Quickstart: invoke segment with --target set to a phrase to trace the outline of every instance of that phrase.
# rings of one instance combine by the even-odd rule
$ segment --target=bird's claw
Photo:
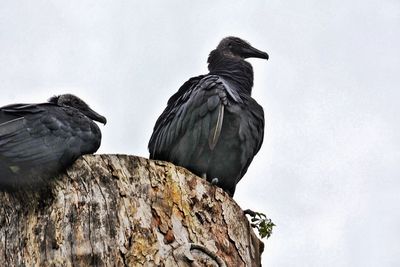
[[[218,185],[219,181],[219,179],[218,178],[214,178],[211,180],[211,184],[214,185]]]

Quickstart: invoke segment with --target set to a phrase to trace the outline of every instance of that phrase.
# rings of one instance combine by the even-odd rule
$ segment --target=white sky
[[[265,212],[277,224],[273,236],[267,241],[263,259],[264,266],[400,266],[400,110],[399,106],[400,58],[400,0],[306,1],[157,1],[17,1],[3,0],[0,5],[0,105],[21,102],[41,102],[56,94],[70,92],[82,97],[97,111],[107,117],[109,123],[102,128],[103,140],[99,153],[124,153],[147,157],[147,143],[156,119],[165,107],[167,99],[190,77],[205,73],[207,56],[223,36],[235,35],[247,40],[257,48],[269,52],[269,62],[257,59],[250,60],[255,70],[254,98],[264,107],[267,118],[265,141],[244,179],[238,185],[235,199],[243,207]]]

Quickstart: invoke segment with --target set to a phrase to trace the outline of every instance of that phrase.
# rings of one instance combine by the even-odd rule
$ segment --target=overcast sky
[[[148,157],[147,143],[156,119],[165,107],[167,100],[188,78],[207,72],[207,55],[224,36],[233,35],[247,39],[254,47],[269,52],[270,60],[251,59],[255,74],[254,98],[263,106],[266,114],[266,131],[264,145],[237,188],[235,199],[243,207],[265,212],[277,225],[271,238],[267,240],[263,260],[264,266],[400,266],[400,72],[400,0],[308,1],[282,0],[246,1],[17,1],[3,0],[0,4],[0,106],[18,102],[43,102],[53,95],[67,92],[76,94],[88,102],[92,108],[107,117],[108,123],[102,128],[103,138],[99,153],[122,153]]]

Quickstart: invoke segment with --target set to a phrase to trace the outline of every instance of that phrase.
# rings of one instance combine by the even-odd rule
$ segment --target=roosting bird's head
[[[83,100],[76,96],[71,94],[61,94],[63,95],[55,96],[49,99],[49,102],[56,104],[60,106],[68,107],[72,107],[77,109],[83,113],[85,115],[91,119],[97,121],[101,123],[106,124],[107,121],[105,117],[99,114],[90,108],[88,104],[86,104]]]
[[[257,58],[268,59],[269,57],[267,53],[259,50],[253,47],[247,42],[237,37],[227,37],[223,39],[222,39],[218,46],[217,46],[216,50],[223,54],[224,56],[236,58],[243,58],[241,59],[250,58],[252,57]]]

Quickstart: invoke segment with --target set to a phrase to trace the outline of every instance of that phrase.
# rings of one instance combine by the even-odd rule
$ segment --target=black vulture
[[[185,168],[217,185],[233,196],[237,184],[245,174],[252,160],[262,145],[264,132],[264,114],[263,109],[251,96],[253,81],[253,70],[251,64],[244,60],[251,57],[268,59],[268,54],[253,47],[247,42],[237,37],[226,37],[219,44],[216,49],[211,52],[208,58],[208,74],[194,77],[185,82],[169,100],[166,108],[157,120],[148,145],[151,159],[168,161]]]
[[[0,108],[0,189],[14,189],[25,188],[30,189],[38,187],[73,163],[80,155],[96,152],[101,142],[101,131],[93,120],[106,124],[106,118],[98,114],[79,98],[70,94],[51,97],[48,102],[36,104],[12,104]]]

